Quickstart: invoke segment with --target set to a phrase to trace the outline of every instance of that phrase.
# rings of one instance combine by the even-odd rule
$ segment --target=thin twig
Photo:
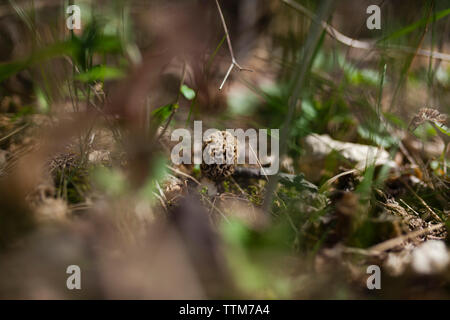
[[[397,246],[402,244],[405,241],[427,234],[445,227],[446,226],[442,223],[438,223],[440,224],[436,224],[424,229],[408,233],[408,234],[388,240],[368,248],[368,251],[373,253],[386,251],[391,249]]]
[[[411,210],[415,215],[420,217],[420,214],[417,212],[402,199],[400,199],[400,203],[401,202]]]
[[[374,251],[370,251],[366,249],[350,247],[343,247],[342,249],[343,253],[350,254],[357,254],[365,256],[374,256],[376,257],[380,255],[380,252]]]
[[[196,179],[188,174],[185,173],[177,169],[167,165],[166,167],[171,170],[177,174],[185,177],[190,179],[196,183],[197,185],[201,185],[201,183]]]
[[[255,157],[261,169],[261,171],[268,182],[268,180],[269,180],[267,176],[266,172],[263,167],[258,157],[258,156],[252,147],[251,143],[249,143],[249,149],[251,150]]]
[[[442,222],[442,218],[436,214],[420,196],[406,183],[403,183],[410,192],[416,197],[429,212],[434,219],[440,222]]]
[[[156,181],[156,186],[162,198],[166,201],[167,201],[167,199],[158,181]]]
[[[333,184],[336,181],[340,178],[347,175],[358,173],[358,170],[356,169],[350,169],[352,170],[345,171],[336,175],[328,180],[322,185],[321,189],[327,188]]]
[[[33,4],[33,10],[36,10],[45,9],[49,7],[55,7],[60,5],[60,1],[56,0],[52,0],[48,1],[40,0],[40,1]],[[10,5],[4,5],[0,6],[0,18],[11,15],[15,14],[14,10],[12,9]],[[20,1],[22,2],[16,4],[21,7],[22,7],[30,3],[27,1]]]
[[[211,208],[212,208],[218,212],[224,219],[227,223],[230,223],[229,219],[227,217],[215,204],[215,197],[214,199],[214,203],[211,202],[208,198],[203,195],[201,195],[204,200],[210,204]]]
[[[232,61],[228,70],[219,88],[219,90],[223,90],[222,89],[232,71],[234,67],[236,67],[241,71],[246,71],[253,72],[253,70],[246,68],[242,67],[236,60],[231,42],[231,40],[227,26],[225,20],[221,7],[218,0],[215,0],[219,13],[225,33],[227,41],[228,46],[232,60]]]
[[[341,33],[329,24],[323,20],[319,20],[317,16],[306,8],[298,3],[291,0],[281,0],[286,4],[298,11],[301,12],[313,20],[318,20],[327,33],[332,37],[341,43],[350,47],[359,49],[368,50],[373,50],[377,49],[376,45],[376,41],[367,42],[353,39]],[[441,60],[450,61],[450,54],[433,51],[431,51],[424,49],[418,49],[402,46],[395,46],[391,45],[386,49],[389,49],[411,53],[416,53],[416,55],[421,56],[437,59]]]
[[[296,113],[298,103],[302,93],[307,74],[310,69],[314,55],[314,51],[319,43],[321,33],[320,25],[316,24],[311,24],[302,52],[301,58],[296,62],[296,66],[292,78],[290,86],[290,96],[288,102],[287,114],[283,124],[279,139],[280,143],[279,150],[279,155],[281,156],[285,154],[287,150],[287,142],[290,137],[290,127]],[[272,204],[273,195],[279,182],[279,175],[272,175],[269,179],[263,204],[263,209],[268,215]],[[319,7],[320,17],[328,17],[332,7],[332,0],[323,0]]]
[[[160,195],[155,192],[153,192],[154,196],[160,201],[162,207],[167,214],[169,212],[164,200]]]
[[[26,124],[22,126],[12,131],[12,132],[1,138],[0,137],[0,142],[2,142],[6,140],[16,134],[24,129],[30,125],[28,124]]]
[[[231,64],[221,84],[219,88],[219,90],[223,90],[222,89],[228,78],[230,74],[234,67],[234,63],[231,63]]]

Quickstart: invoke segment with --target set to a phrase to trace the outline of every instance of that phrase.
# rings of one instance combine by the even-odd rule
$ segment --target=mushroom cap
[[[217,130],[206,138],[203,143],[203,161],[201,165],[202,174],[214,181],[220,181],[226,179],[234,173],[237,162],[238,154],[238,145],[237,138],[228,131],[221,131]]]

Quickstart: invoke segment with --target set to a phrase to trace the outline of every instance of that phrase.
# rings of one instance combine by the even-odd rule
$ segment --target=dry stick
[[[438,230],[446,226],[442,223],[438,223],[440,224],[433,225],[427,228],[409,233],[396,238],[390,239],[388,240],[373,246],[367,249],[368,252],[378,253],[389,250],[401,244],[405,241],[424,235],[433,231]]]
[[[60,1],[56,0],[52,0],[48,1],[40,0],[40,1],[34,4],[33,9],[36,10],[44,9],[48,7],[55,7],[60,5]],[[4,5],[0,6],[0,18],[3,17],[15,14],[10,5]],[[22,2],[18,3],[17,2],[18,6],[23,7],[24,5],[30,3],[27,1],[20,1]]]
[[[156,186],[162,198],[166,201],[167,201],[167,199],[162,189],[161,188],[160,183],[159,185],[158,181],[156,181]]]
[[[212,208],[218,212],[224,219],[227,223],[230,223],[230,221],[227,217],[215,204],[215,198],[213,203],[206,197],[202,195],[202,198],[211,205],[211,209]]]
[[[188,174],[185,173],[177,169],[170,166],[166,165],[167,168],[171,170],[177,174],[185,177],[190,179],[196,183],[197,185],[201,185],[201,183],[196,179]]]
[[[228,70],[219,88],[219,90],[223,90],[222,89],[232,71],[235,66],[240,70],[238,71],[246,71],[253,72],[253,70],[246,68],[242,67],[236,60],[232,46],[230,37],[223,13],[218,0],[215,0],[219,13],[225,33],[227,41],[228,46],[232,60],[232,61]]]
[[[233,177],[229,177],[231,178],[231,180],[239,190],[245,197],[248,197],[249,196],[248,193],[245,192]]]
[[[263,167],[256,153],[252,147],[250,142],[249,144],[249,149],[251,150],[255,157],[260,167],[263,174],[267,181],[269,180],[267,176],[266,172]]]
[[[444,173],[446,176],[447,174],[447,168],[446,157],[445,157],[450,140],[448,135],[447,135],[442,132],[441,131],[440,126],[434,121],[427,121],[433,126],[435,130],[444,142],[444,146],[443,151],[441,157],[443,161]]]
[[[380,252],[368,251],[370,250],[360,248],[350,247],[343,247],[342,250],[343,253],[350,254],[357,254],[365,256],[373,256],[378,257],[382,254]]]
[[[211,207],[209,211],[209,213],[210,217],[214,209],[215,203],[217,198],[215,197],[214,197]]]
[[[12,131],[12,132],[1,138],[0,137],[0,142],[4,142],[2,141],[6,140],[14,135],[18,133],[30,125],[28,124],[26,124],[22,126]]]
[[[168,213],[169,212],[164,200],[160,195],[155,192],[153,192],[154,196],[160,201],[161,205],[166,213]]]
[[[356,169],[350,169],[352,170],[345,171],[336,175],[328,180],[322,185],[321,189],[325,187],[327,187],[327,188],[332,185],[335,181],[344,176],[351,174],[357,173],[359,171]]]
[[[415,215],[420,217],[420,214],[417,212],[402,199],[399,200],[410,209]]]
[[[442,222],[442,220],[428,205],[410,186],[406,183],[403,183],[412,194],[421,202],[423,206],[425,206],[427,210],[428,210],[432,217],[438,221]]]
[[[291,0],[283,0],[284,3],[290,6],[296,10],[303,13],[311,19],[316,21],[318,20],[329,35],[341,43],[350,47],[358,49],[369,50],[373,50],[377,49],[375,42],[367,42],[353,39],[341,33],[329,24],[323,20],[319,20],[317,16],[306,8],[298,3]],[[433,51],[425,50],[427,49],[416,49],[408,47],[402,46],[391,46],[387,48],[410,53],[415,53],[419,56],[430,57],[434,59],[438,59],[448,61],[450,61],[450,54]]]

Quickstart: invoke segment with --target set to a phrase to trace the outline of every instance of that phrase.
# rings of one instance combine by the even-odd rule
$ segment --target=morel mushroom
[[[229,132],[225,131],[216,131],[207,138],[203,143],[203,161],[201,165],[202,173],[207,177],[216,182],[222,181],[230,176],[234,173],[237,162],[238,152],[238,143],[236,137]]]

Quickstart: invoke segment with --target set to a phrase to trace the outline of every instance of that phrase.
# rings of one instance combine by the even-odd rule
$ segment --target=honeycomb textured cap
[[[221,181],[227,178],[233,174],[237,163],[238,153],[238,145],[236,137],[229,132],[225,131],[216,131],[207,137],[203,144],[204,159],[201,165],[202,174],[214,181]],[[205,156],[210,158],[212,161],[205,162]]]

